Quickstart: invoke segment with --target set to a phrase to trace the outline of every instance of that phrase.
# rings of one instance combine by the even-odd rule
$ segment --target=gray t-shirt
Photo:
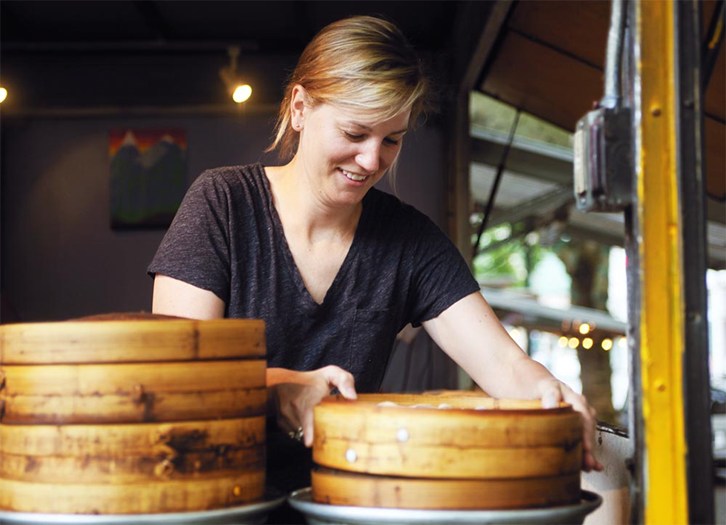
[[[163,274],[213,292],[225,302],[227,317],[265,319],[268,366],[310,371],[334,363],[355,375],[357,391],[368,392],[378,390],[397,332],[410,321],[415,325],[435,317],[460,299],[480,289],[465,262],[451,242],[435,224],[423,214],[393,196],[373,188],[364,197],[362,214],[350,249],[322,304],[316,303],[306,289],[286,240],[278,214],[273,204],[269,183],[262,165],[226,167],[206,171],[193,183],[148,269],[149,274]]]

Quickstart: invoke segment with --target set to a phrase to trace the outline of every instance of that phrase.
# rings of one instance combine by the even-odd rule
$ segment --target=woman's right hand
[[[357,395],[352,374],[334,364],[316,370],[300,372],[281,368],[267,368],[267,385],[276,415],[278,425],[283,431],[294,433],[302,428],[302,438],[305,446],[311,447],[313,443],[313,408],[335,388],[347,399],[356,399]]]

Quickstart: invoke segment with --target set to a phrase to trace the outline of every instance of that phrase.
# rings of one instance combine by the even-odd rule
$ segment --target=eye
[[[383,140],[389,145],[394,146],[395,146],[399,144],[400,143],[400,139],[396,139],[388,137]]]
[[[362,134],[358,134],[345,131],[344,130],[344,134],[346,138],[350,140],[355,142],[363,140],[366,137]]]

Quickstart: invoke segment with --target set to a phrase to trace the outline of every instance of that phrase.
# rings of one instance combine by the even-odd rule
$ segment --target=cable
[[[610,108],[614,108],[618,107],[622,96],[620,70],[626,17],[625,16],[625,0],[612,0],[611,19],[607,43],[605,74],[605,92],[603,97],[600,102],[600,107]]]
[[[474,257],[478,254],[480,241],[492,212],[498,189],[515,134],[518,124],[521,111],[517,109],[507,142],[502,153],[502,157],[497,168],[497,172],[492,186],[485,211],[478,229],[475,242],[473,246],[472,255]]]

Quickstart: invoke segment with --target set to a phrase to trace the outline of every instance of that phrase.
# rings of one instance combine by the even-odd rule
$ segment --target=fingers
[[[555,390],[548,390],[542,397],[542,408],[558,408],[561,400],[561,396],[559,395],[559,391]]]
[[[583,453],[583,470],[586,472],[595,471],[600,472],[604,470],[604,466],[597,460],[591,452]]]
[[[306,447],[310,448],[313,444],[314,431],[313,420],[313,407],[311,406],[309,410],[305,410],[302,414],[301,422],[301,426],[303,429],[303,442]]]
[[[313,419],[313,408],[336,387],[345,398],[356,399],[357,395],[352,374],[337,366],[331,365],[317,370],[304,372],[286,373],[285,381],[275,385],[276,395],[278,424],[281,429],[294,435],[297,428],[302,428],[302,437],[304,444],[308,447],[312,447],[314,434]]]
[[[560,386],[560,382],[556,380],[544,380],[539,383],[538,387],[543,408],[557,408],[563,399],[563,394]]]
[[[594,408],[590,407],[582,396],[578,396],[583,400],[583,409],[581,413],[587,413],[589,417],[584,417],[583,459],[583,470],[589,472],[593,470],[598,471],[602,471],[604,467],[594,456],[596,425],[596,412]]]
[[[584,396],[577,394],[564,385],[565,393],[565,401],[571,404],[575,410],[579,412],[583,418],[583,470],[589,472],[593,470],[601,472],[604,468],[594,455],[597,426],[596,410],[590,406]]]
[[[559,406],[560,402],[565,402],[571,405],[575,411],[579,412],[583,418],[583,442],[582,440],[583,454],[582,469],[587,472],[593,470],[600,471],[604,468],[602,464],[598,462],[594,455],[594,449],[596,425],[596,412],[588,403],[584,396],[578,394],[566,385],[555,379],[551,380],[547,379],[538,383],[538,391],[539,391],[543,408],[555,408]]]
[[[320,370],[327,383],[329,391],[336,387],[340,393],[347,399],[356,399],[357,395],[354,383],[355,383],[353,375],[345,370],[334,365],[330,365],[320,369]]]

